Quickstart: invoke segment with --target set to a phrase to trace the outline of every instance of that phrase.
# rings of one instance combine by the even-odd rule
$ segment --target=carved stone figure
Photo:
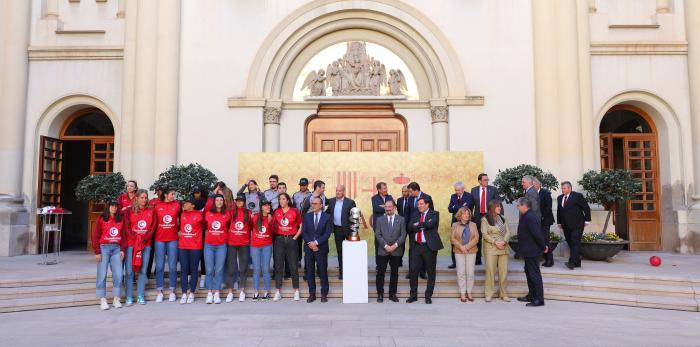
[[[407,87],[404,76],[400,69],[393,70],[391,69],[389,75],[389,80],[388,82],[391,95],[404,95],[403,91],[408,89]]]
[[[326,81],[325,72],[322,68],[317,71],[311,71],[307,76],[303,84],[301,89],[302,91],[308,88],[311,96],[326,96]]]

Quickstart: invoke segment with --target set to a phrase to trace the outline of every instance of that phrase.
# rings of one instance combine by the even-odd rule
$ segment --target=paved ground
[[[146,346],[153,345],[176,346],[211,345],[216,344],[233,346],[519,346],[700,346],[700,313],[660,310],[568,302],[548,301],[546,307],[526,308],[520,303],[482,302],[462,304],[453,299],[436,299],[433,305],[386,302],[382,304],[343,305],[337,299],[325,304],[290,301],[207,305],[200,301],[190,305],[150,302],[145,306],[100,311],[97,306],[0,314],[0,333],[4,346]]]

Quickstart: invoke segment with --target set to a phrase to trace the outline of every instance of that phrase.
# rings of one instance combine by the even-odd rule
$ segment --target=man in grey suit
[[[524,191],[524,198],[530,200],[532,204],[530,209],[537,217],[540,221],[542,218],[540,206],[540,201],[539,194],[535,188],[534,185],[535,178],[530,175],[525,175],[521,180],[522,187]]]
[[[479,233],[477,254],[475,262],[475,265],[482,265],[481,252],[482,247],[481,244],[481,221],[482,217],[486,215],[488,211],[488,203],[492,200],[497,199],[501,200],[497,192],[497,188],[489,184],[489,176],[485,173],[480,173],[477,178],[479,185],[471,189],[472,198],[474,202],[473,211],[473,220],[477,227]]]
[[[390,278],[389,299],[394,302],[398,302],[397,294],[398,274],[398,270],[404,250],[404,246],[406,235],[406,224],[404,218],[395,213],[395,204],[393,200],[387,200],[385,203],[385,215],[377,218],[375,228],[375,236],[377,247],[377,265],[376,284],[378,296],[376,302],[383,303],[384,293],[384,280],[387,264],[390,264],[391,270]]]

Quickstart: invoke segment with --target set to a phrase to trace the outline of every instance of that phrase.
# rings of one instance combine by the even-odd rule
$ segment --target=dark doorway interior
[[[90,175],[91,141],[70,140],[64,142],[64,149],[62,203],[63,207],[72,212],[72,215],[68,215],[64,217],[64,223],[61,238],[61,250],[84,249],[87,242],[87,202],[77,201],[75,198],[74,192],[78,182],[83,178]]]

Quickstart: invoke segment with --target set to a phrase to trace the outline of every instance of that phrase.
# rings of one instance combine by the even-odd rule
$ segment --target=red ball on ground
[[[657,267],[661,265],[662,261],[660,257],[656,256],[652,256],[649,258],[649,262],[651,266]]]

